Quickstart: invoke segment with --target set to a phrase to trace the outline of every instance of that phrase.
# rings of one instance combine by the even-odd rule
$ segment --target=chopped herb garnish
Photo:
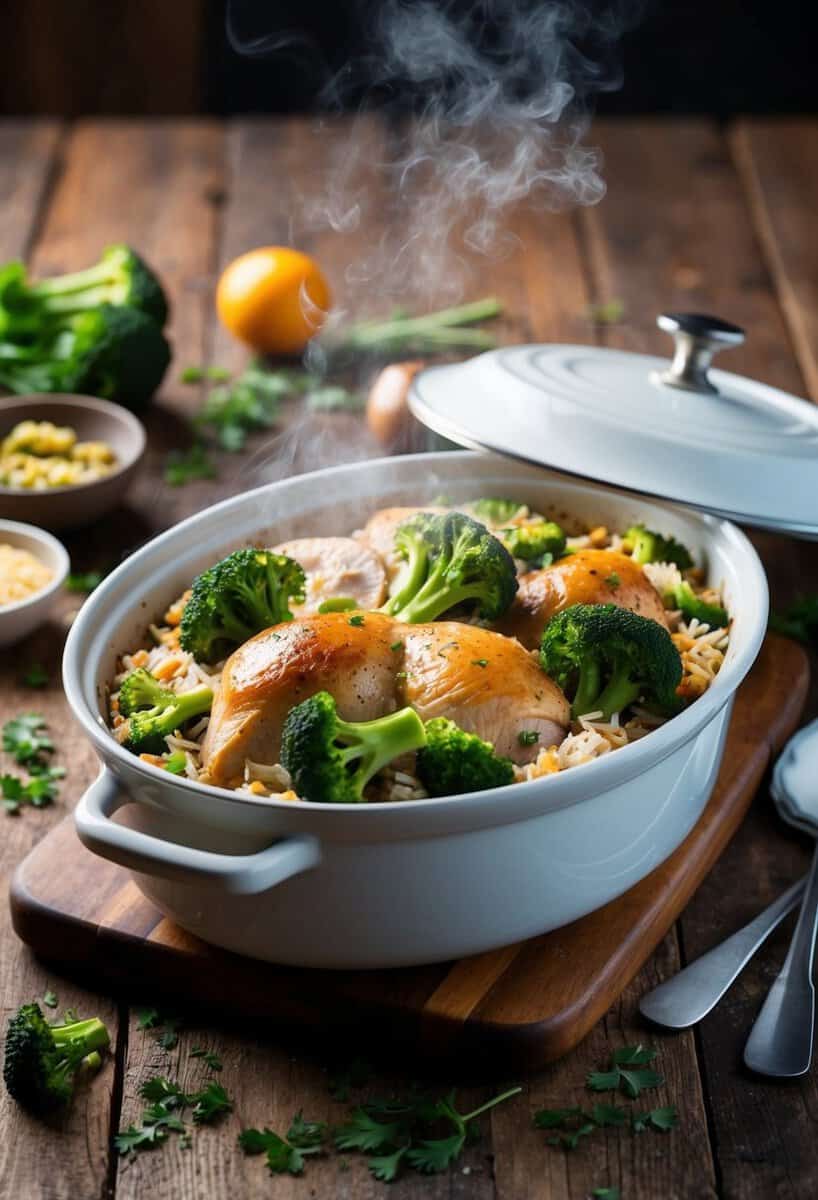
[[[40,663],[33,663],[25,672],[21,678],[21,681],[24,686],[34,689],[40,689],[46,687],[49,681],[49,675],[46,669]]]
[[[805,643],[818,638],[818,594],[812,595],[800,595],[785,611],[771,613],[769,621],[770,629]]]
[[[605,578],[604,582],[611,590],[615,590],[619,588],[621,584],[621,580],[617,572],[612,572]]]
[[[517,736],[518,744],[522,747],[526,747],[534,745],[540,740],[540,733],[535,730],[520,730]]]
[[[55,992],[48,988],[43,995],[43,1003],[48,1007],[52,1009],[58,1007],[58,998]]]
[[[17,815],[23,805],[29,805],[35,808],[47,807],[56,799],[58,792],[57,781],[65,775],[64,768],[56,768],[37,766],[36,772],[27,781],[16,775],[4,774],[0,777],[0,793],[6,813],[10,815]],[[34,771],[36,764],[31,764],[29,769]]]
[[[390,651],[396,652],[402,649],[405,644],[401,641],[396,641],[390,645]]]
[[[633,1117],[632,1126],[634,1133],[641,1133],[650,1127],[661,1132],[667,1132],[676,1127],[678,1123],[678,1113],[674,1104],[654,1109],[642,1114]]]
[[[2,726],[2,746],[4,751],[13,755],[17,763],[29,766],[45,766],[43,755],[53,753],[54,745],[48,734],[45,719],[41,714],[25,713],[18,717],[12,718]]]
[[[323,1143],[326,1131],[326,1123],[304,1121],[300,1111],[293,1119],[285,1139],[266,1127],[262,1130],[251,1128],[243,1129],[238,1136],[239,1145],[246,1155],[265,1154],[268,1168],[273,1174],[289,1173],[295,1176],[303,1173],[306,1156],[324,1153]]]
[[[481,659],[471,660],[471,664],[482,668],[486,668],[489,664],[489,660],[482,658]]]
[[[351,617],[350,617],[348,622],[350,626],[354,626],[359,627],[364,625],[364,618],[363,614],[357,614]]]
[[[164,480],[169,486],[178,487],[198,479],[213,479],[217,477],[217,470],[206,447],[200,442],[196,442],[187,450],[171,450],[167,457],[164,470]]]
[[[158,1009],[153,1006],[148,1008],[140,1008],[136,1009],[137,1021],[139,1029],[147,1029],[152,1028],[160,1023],[160,1014]]]
[[[166,1140],[169,1132],[180,1133],[180,1143],[184,1149],[190,1145],[190,1134],[183,1118],[184,1111],[191,1108],[194,1124],[212,1123],[220,1116],[232,1110],[232,1102],[222,1086],[212,1080],[200,1091],[186,1093],[179,1084],[160,1075],[145,1081],[140,1088],[140,1096],[149,1103],[143,1113],[141,1126],[131,1125],[116,1135],[114,1142],[117,1151],[122,1155],[155,1148]]]
[[[191,1056],[201,1058],[204,1062],[211,1070],[219,1072],[224,1068],[222,1062],[214,1052],[209,1051],[202,1047],[194,1046],[191,1051]]]
[[[104,573],[98,570],[91,570],[86,572],[71,572],[66,578],[64,587],[70,592],[85,593],[91,593],[99,586],[104,577]]]
[[[609,1069],[603,1072],[591,1072],[587,1078],[587,1086],[592,1091],[605,1091],[621,1089],[629,1098],[636,1098],[643,1089],[655,1087],[663,1083],[663,1077],[646,1066],[656,1057],[656,1051],[639,1045],[632,1047],[624,1047],[614,1052]]]

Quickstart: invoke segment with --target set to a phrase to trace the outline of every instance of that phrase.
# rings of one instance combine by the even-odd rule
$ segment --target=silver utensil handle
[[[745,926],[680,971],[673,977],[642,997],[639,1006],[641,1014],[657,1024],[672,1029],[687,1028],[702,1020],[716,1005],[761,945],[783,919],[800,901],[806,885],[806,875]]]
[[[816,846],[798,921],[784,964],[764,1003],[745,1047],[744,1062],[751,1070],[766,1075],[778,1077],[794,1077],[806,1073],[811,1063],[813,1042],[815,997],[812,972],[818,914],[818,846]]]

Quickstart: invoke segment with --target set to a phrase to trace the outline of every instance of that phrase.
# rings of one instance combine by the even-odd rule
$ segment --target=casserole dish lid
[[[512,456],[568,473],[696,507],[744,523],[818,540],[818,406],[756,381],[709,367],[715,353],[745,340],[741,329],[708,315],[666,313],[658,318],[659,327],[675,336],[674,360],[592,346],[555,344],[512,346],[488,352],[463,363],[426,368],[414,378],[408,400],[413,414],[435,432],[459,444]]]

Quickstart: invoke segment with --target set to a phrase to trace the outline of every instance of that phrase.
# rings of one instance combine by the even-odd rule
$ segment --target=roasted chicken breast
[[[520,577],[518,593],[508,612],[494,626],[505,635],[516,638],[528,649],[537,649],[544,627],[556,613],[575,604],[594,604],[609,603],[632,610],[667,627],[667,619],[661,597],[638,564],[625,554],[608,549],[584,549],[559,559],[548,567],[526,573]]]
[[[361,609],[373,609],[380,606],[386,596],[386,573],[382,558],[359,540],[345,537],[317,537],[292,540],[274,547],[274,552],[286,555],[299,563],[306,574],[306,596],[303,604],[290,606],[294,615],[301,616],[316,613],[322,602],[334,597],[351,598]]]
[[[539,748],[561,742],[569,721],[569,706],[560,688],[542,672],[534,658],[517,642],[476,626],[444,621],[421,625],[407,625],[371,611],[358,620],[343,612],[306,617],[264,631],[241,646],[225,663],[202,752],[208,781],[225,786],[241,781],[245,759],[270,764],[279,761],[281,729],[289,708],[322,689],[334,696],[341,716],[348,720],[372,719],[411,704],[423,719],[447,715],[463,728],[492,742],[498,752],[521,764],[534,758]],[[530,736],[520,742],[519,733],[534,731],[540,736],[532,746]]]

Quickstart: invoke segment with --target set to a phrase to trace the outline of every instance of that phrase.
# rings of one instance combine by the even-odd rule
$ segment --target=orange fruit
[[[216,305],[220,320],[230,333],[259,353],[283,356],[299,355],[304,350],[308,342],[321,328],[331,303],[329,287],[317,264],[306,254],[288,247],[270,246],[249,251],[231,262],[221,275],[216,292]]]

